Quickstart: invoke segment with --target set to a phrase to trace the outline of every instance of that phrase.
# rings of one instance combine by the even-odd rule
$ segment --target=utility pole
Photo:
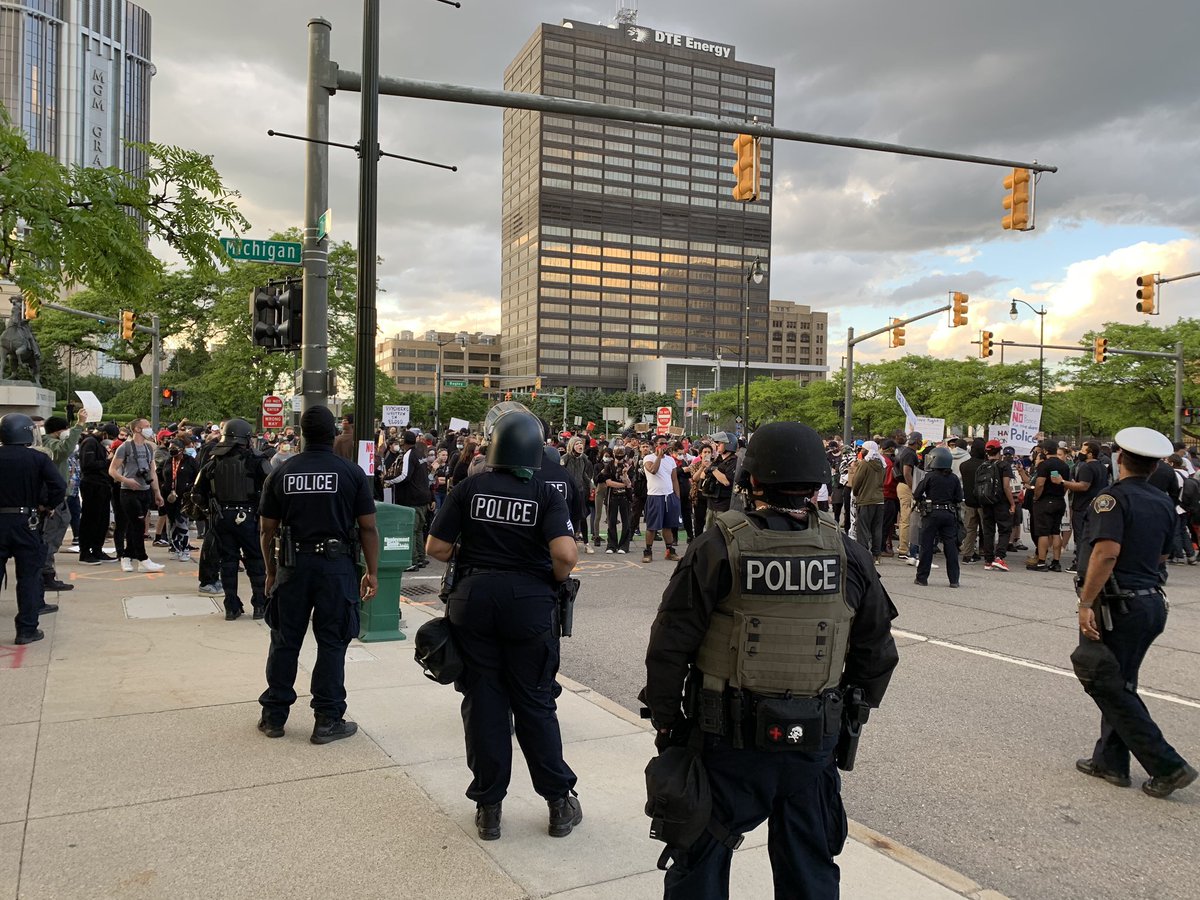
[[[354,403],[357,439],[372,439],[375,407],[375,362],[377,255],[377,198],[379,151],[378,129],[380,0],[364,0],[363,35],[363,71],[362,75],[358,243],[357,314]]]
[[[328,207],[328,147],[325,142],[329,135],[329,97],[336,88],[335,68],[330,59],[330,23],[320,17],[309,20],[309,51],[305,170],[302,295],[303,299],[301,364],[301,412],[313,406],[328,404],[328,252],[326,240],[317,239],[317,221]]]
[[[160,426],[161,404],[161,339],[158,314],[152,314],[151,318],[152,326],[151,409],[151,425],[157,435]]]

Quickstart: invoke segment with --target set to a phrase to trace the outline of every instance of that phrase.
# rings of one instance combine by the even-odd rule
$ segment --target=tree
[[[471,423],[481,423],[491,405],[478,385],[470,384],[465,387],[442,392],[440,415],[443,429],[451,418],[459,418]]]

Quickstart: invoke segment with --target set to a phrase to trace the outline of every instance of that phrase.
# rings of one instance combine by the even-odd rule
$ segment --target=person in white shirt
[[[666,547],[665,560],[679,560],[676,550],[677,529],[681,519],[680,492],[676,462],[667,451],[668,439],[663,435],[657,439],[654,451],[643,458],[642,463],[645,471],[647,484],[645,548],[642,563],[650,563],[653,558],[653,545],[658,532],[662,530]]]

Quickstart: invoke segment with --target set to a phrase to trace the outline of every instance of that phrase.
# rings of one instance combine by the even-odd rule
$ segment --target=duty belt
[[[957,509],[957,504],[941,502],[930,501],[930,508],[934,510],[947,510],[952,511]]]
[[[24,507],[0,507],[0,514],[11,514],[30,515],[36,513],[36,508]]]
[[[1155,596],[1161,596],[1163,591],[1159,588],[1149,588],[1147,589],[1134,589],[1126,591],[1127,595],[1132,597]]]
[[[258,509],[257,505],[250,503],[222,503],[219,502],[222,510],[238,510],[257,513]]]
[[[317,554],[332,558],[351,555],[352,545],[348,542],[335,538],[329,538],[316,542],[295,542],[294,546],[296,553]]]

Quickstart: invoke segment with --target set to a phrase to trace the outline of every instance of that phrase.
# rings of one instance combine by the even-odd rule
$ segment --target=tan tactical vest
[[[846,601],[846,554],[839,528],[827,514],[810,518],[810,528],[797,531],[773,531],[754,527],[742,512],[732,511],[720,514],[716,520],[726,541],[734,583],[730,593],[719,601],[699,650],[697,665],[704,676],[704,689],[722,691],[728,686],[765,694],[782,694],[787,691],[798,697],[811,697],[839,685],[853,613]]]

